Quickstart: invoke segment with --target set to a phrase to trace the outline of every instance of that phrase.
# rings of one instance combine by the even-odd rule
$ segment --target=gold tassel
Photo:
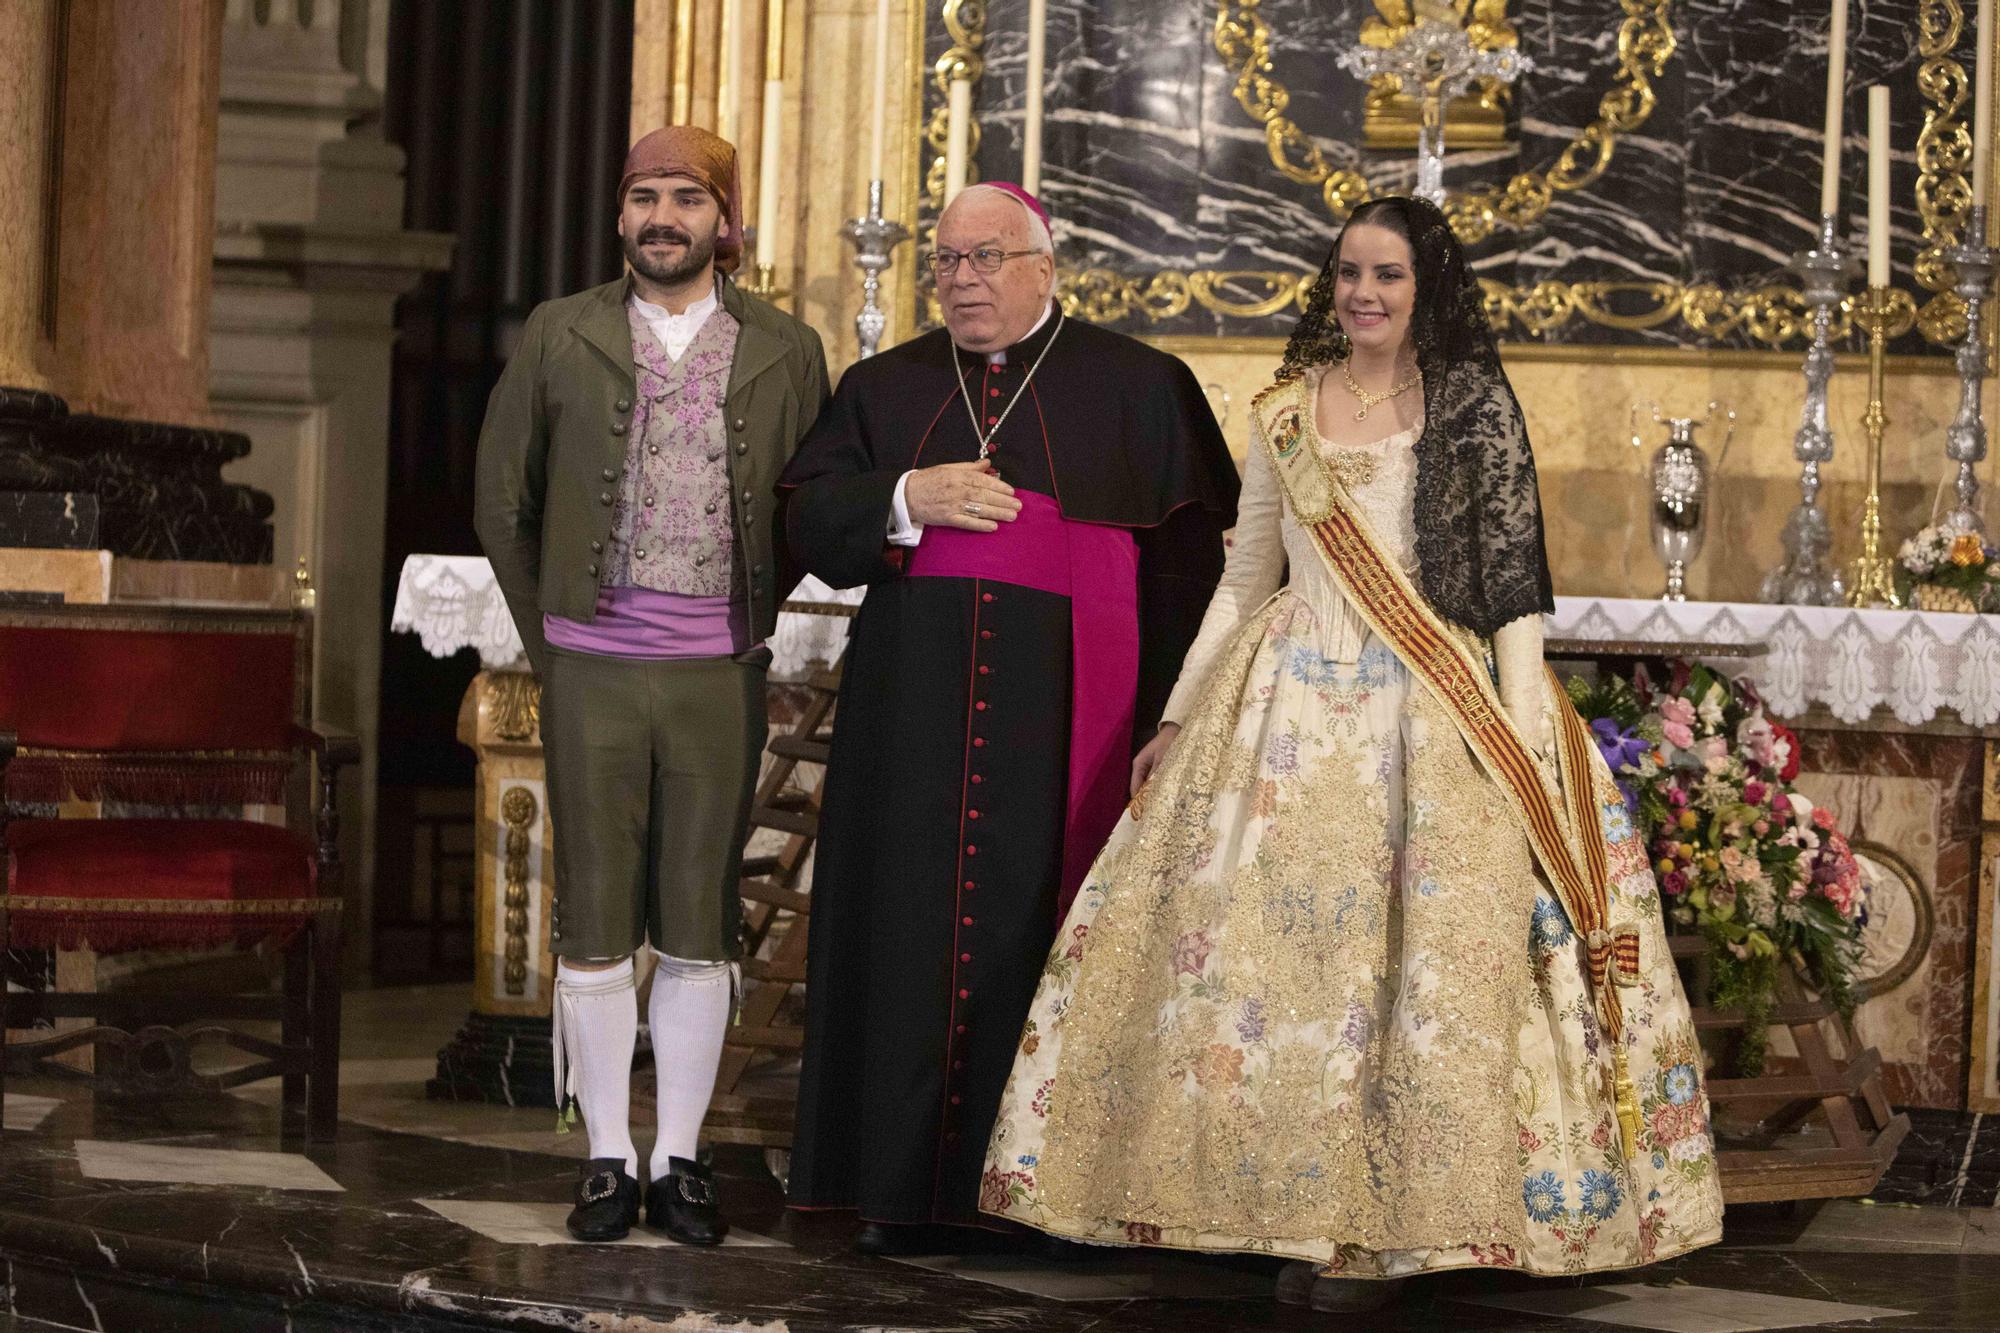
[[[1628,1162],[1636,1157],[1638,1149],[1638,1137],[1641,1118],[1637,1095],[1630,1078],[1626,1049],[1621,1042],[1614,1047],[1615,1108],[1621,1131],[1623,1154]]]

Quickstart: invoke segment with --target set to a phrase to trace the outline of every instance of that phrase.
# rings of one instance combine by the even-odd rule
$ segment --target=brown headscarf
[[[715,251],[716,268],[733,275],[741,263],[743,248],[741,205],[742,194],[736,150],[732,144],[707,130],[692,126],[668,126],[649,133],[632,146],[626,160],[618,194],[621,208],[627,189],[638,179],[661,176],[678,176],[694,181],[716,197],[728,226],[728,233],[718,238]]]

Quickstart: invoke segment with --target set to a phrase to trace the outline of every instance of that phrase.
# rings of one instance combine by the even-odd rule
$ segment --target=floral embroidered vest
[[[628,306],[638,396],[630,428],[627,460],[609,548],[605,584],[695,596],[722,596],[737,591],[738,552],[725,451],[724,400],[739,329],[737,321],[718,304],[677,362],[669,356],[644,319]]]

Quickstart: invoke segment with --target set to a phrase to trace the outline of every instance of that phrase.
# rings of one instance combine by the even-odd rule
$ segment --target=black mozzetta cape
[[[895,482],[908,469],[975,459],[978,447],[945,333],[937,331],[853,366],[783,476],[780,489],[789,547],[808,570],[836,586],[871,585],[849,638],[822,807],[810,919],[808,1015],[791,1183],[795,1207],[859,1209],[863,1217],[891,1223],[976,1222],[984,1151],[1036,983],[1058,925],[1072,676],[1070,599],[993,578],[905,577],[902,550],[885,544]],[[1180,361],[1123,336],[1053,316],[995,367],[982,356],[960,354],[982,423],[1004,415],[991,457],[1013,486],[1056,498],[1066,518],[1130,529],[1138,551],[1140,658],[1132,742],[1149,739],[1223,567],[1222,532],[1233,525],[1238,477],[1199,385]],[[1046,347],[1048,354],[1024,391],[1025,372]]]

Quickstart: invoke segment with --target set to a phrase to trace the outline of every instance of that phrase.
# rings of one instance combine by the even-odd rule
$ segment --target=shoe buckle
[[[713,1185],[709,1182],[687,1174],[682,1174],[676,1177],[676,1187],[680,1196],[685,1202],[699,1206],[713,1207],[716,1203],[716,1195]]]
[[[608,1169],[594,1173],[585,1179],[579,1197],[580,1203],[588,1205],[613,1197],[617,1193],[618,1181],[616,1174]]]

